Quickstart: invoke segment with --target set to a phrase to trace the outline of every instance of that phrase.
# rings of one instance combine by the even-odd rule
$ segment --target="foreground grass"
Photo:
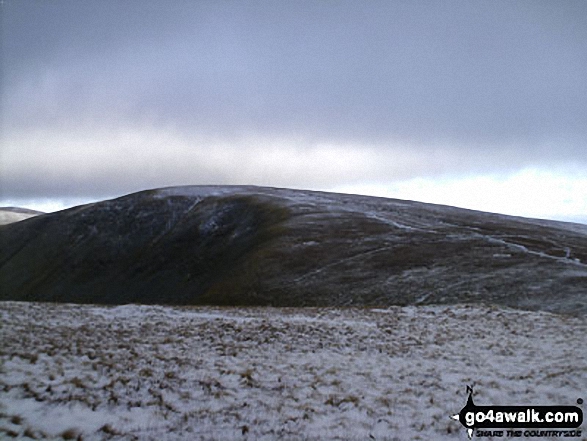
[[[134,306],[108,307],[0,302],[0,436],[37,439],[200,439],[204,440],[309,439],[466,439],[465,430],[448,416],[459,411],[466,401],[466,385],[474,384],[477,404],[549,404],[572,405],[585,394],[587,379],[587,319],[479,306],[433,306],[384,309],[193,308]]]

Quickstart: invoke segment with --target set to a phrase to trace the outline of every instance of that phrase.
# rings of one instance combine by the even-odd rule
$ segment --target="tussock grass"
[[[478,404],[567,403],[587,382],[583,336],[587,333],[585,318],[471,305],[449,306],[394,307],[386,309],[354,308],[233,308],[133,306],[107,307],[0,302],[3,323],[0,355],[0,437],[100,440],[104,439],[241,440],[246,425],[245,439],[389,439],[389,433],[402,439],[453,439],[462,428],[447,417],[466,404],[466,384],[476,383]],[[91,323],[94,332],[76,332]],[[39,354],[34,365],[26,355]]]

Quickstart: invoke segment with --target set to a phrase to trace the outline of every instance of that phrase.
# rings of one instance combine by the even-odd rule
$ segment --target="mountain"
[[[0,300],[16,300],[113,304],[133,303],[195,305],[353,306],[482,303],[553,312],[583,314],[587,313],[587,225],[521,218],[409,201],[319,192],[258,187],[190,186],[145,191],[118,198],[38,216],[0,227]]]
[[[37,211],[24,208],[14,207],[0,207],[0,225],[3,225],[11,223],[20,221],[28,218],[42,214],[42,212]]]

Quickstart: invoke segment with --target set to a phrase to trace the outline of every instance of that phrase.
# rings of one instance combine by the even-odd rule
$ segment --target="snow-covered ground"
[[[466,385],[474,385],[477,405],[576,405],[577,398],[587,398],[587,318],[477,306],[394,307],[389,309],[327,308],[302,309],[129,306],[108,307],[1,302],[0,311],[0,437],[109,439],[298,440],[354,439],[399,440],[466,440],[466,430],[448,416],[460,411],[466,401]]]

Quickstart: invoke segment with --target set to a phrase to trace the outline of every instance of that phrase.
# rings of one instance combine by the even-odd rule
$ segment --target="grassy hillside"
[[[354,306],[479,302],[562,312],[587,313],[587,229],[579,225],[509,217],[421,203],[370,197],[252,187],[182,187],[144,192],[42,216],[0,227],[0,299],[113,304],[118,303],[305,306]]]

